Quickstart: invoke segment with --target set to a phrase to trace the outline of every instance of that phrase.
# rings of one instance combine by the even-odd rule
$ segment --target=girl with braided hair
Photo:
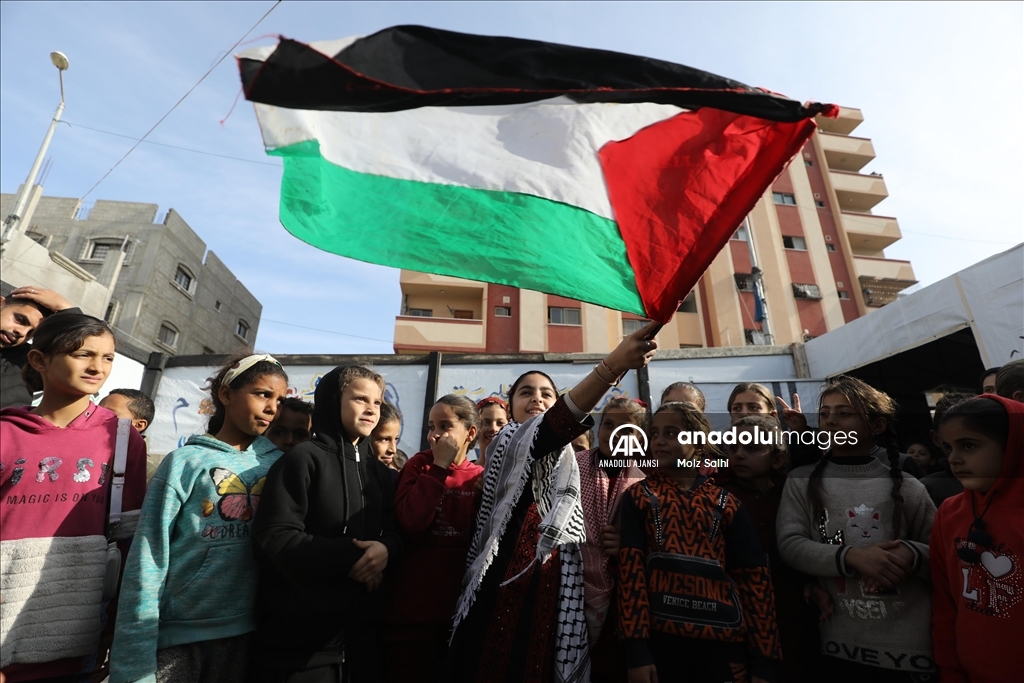
[[[778,547],[782,560],[794,569],[816,577],[835,603],[835,614],[821,624],[821,643],[824,663],[821,679],[839,683],[870,678],[880,681],[935,681],[931,642],[927,632],[930,619],[929,556],[928,544],[935,507],[920,481],[903,475],[895,433],[896,403],[887,395],[852,377],[839,375],[824,387],[819,402],[819,428],[829,434],[830,448],[816,465],[797,468],[790,475],[784,487],[777,522]],[[887,463],[875,456],[883,448]]]

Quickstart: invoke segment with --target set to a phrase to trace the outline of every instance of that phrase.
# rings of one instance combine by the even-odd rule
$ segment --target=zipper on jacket
[[[357,482],[359,489],[361,506],[360,508],[361,512],[366,510],[366,504],[364,488],[361,473],[361,469],[359,457],[359,448],[356,444],[356,468]],[[361,535],[365,536],[367,532],[364,520],[364,528]],[[365,513],[363,517],[365,521]]]

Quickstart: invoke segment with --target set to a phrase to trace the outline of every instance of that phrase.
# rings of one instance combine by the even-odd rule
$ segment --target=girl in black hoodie
[[[401,544],[395,519],[393,489],[388,470],[372,455],[369,436],[378,421],[384,388],[383,377],[362,366],[337,367],[320,380],[314,393],[313,439],[295,447],[269,470],[254,527],[254,546],[263,569],[256,607],[259,615],[252,680],[259,683],[358,683],[380,680],[381,668],[376,643],[376,618],[382,611],[380,585],[384,568],[399,558]]]

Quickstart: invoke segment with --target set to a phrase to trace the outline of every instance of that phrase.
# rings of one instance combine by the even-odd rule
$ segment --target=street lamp
[[[50,54],[51,61],[58,70],[60,79],[61,99],[39,151],[31,168],[27,178],[18,195],[12,211],[4,220],[2,243],[8,242],[17,232],[21,227],[22,219],[38,174],[54,132],[59,121],[65,106],[64,97],[63,72],[69,68],[69,61],[66,55],[59,51],[55,51]]]

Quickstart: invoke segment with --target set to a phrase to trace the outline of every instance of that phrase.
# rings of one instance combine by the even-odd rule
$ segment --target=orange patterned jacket
[[[730,643],[746,643],[755,671],[773,660],[782,659],[775,613],[774,598],[767,561],[755,527],[738,500],[701,475],[687,492],[665,474],[656,471],[645,480],[659,502],[662,531],[662,552],[716,560],[735,584],[742,613],[742,624],[735,628],[677,623],[652,617],[648,593],[648,585],[685,581],[689,577],[666,577],[647,570],[648,556],[659,551],[651,501],[639,483],[627,491],[622,504],[622,534],[619,558],[619,637],[624,640],[627,665],[631,668],[655,663],[647,642],[653,631],[666,635]],[[709,581],[687,581],[691,588],[706,586],[708,591],[716,590]]]

